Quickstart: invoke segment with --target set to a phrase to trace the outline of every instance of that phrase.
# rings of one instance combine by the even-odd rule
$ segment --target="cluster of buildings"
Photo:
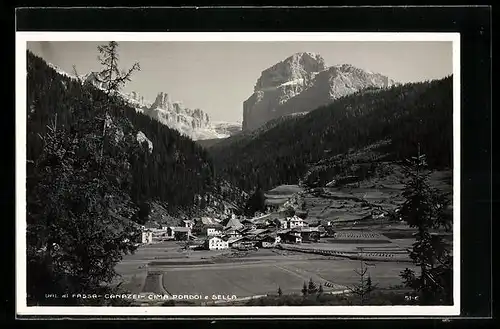
[[[274,247],[280,243],[300,243],[308,241],[313,242],[317,242],[324,231],[319,227],[310,227],[299,216],[281,217],[276,214],[269,214],[250,219],[240,219],[234,216],[229,220],[225,226],[218,224],[207,225],[205,228],[206,238],[204,242],[204,248],[211,250],[218,250],[232,248],[239,249],[270,248]]]
[[[141,226],[141,244],[149,244],[154,242],[152,241],[161,241],[168,240],[185,241],[194,240],[195,236],[191,233],[194,225],[194,221],[190,220],[183,220],[183,226],[171,226],[165,225],[157,226],[155,225]]]
[[[224,226],[220,221],[207,217],[203,217],[196,220],[184,220],[180,226],[142,227],[142,243],[147,244],[156,241],[170,240],[183,241],[193,241],[196,246],[211,250],[219,250],[232,248],[243,250],[258,248],[272,248],[281,243],[290,243],[317,242],[326,232],[322,225],[311,226],[298,215],[287,215],[283,212],[275,212],[275,213],[259,215],[253,218],[239,218],[233,214]]]

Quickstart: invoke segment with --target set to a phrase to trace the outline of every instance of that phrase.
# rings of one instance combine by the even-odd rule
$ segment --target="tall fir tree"
[[[308,287],[305,281],[303,284],[303,287],[301,291],[303,295],[303,296],[307,296],[308,294]]]
[[[312,279],[313,278],[310,278],[307,288],[308,294],[315,294],[318,290],[317,286],[316,285]]]
[[[412,270],[407,268],[401,274],[405,285],[415,290],[419,296],[420,303],[425,305],[451,303],[451,283],[452,263],[451,254],[440,235],[432,234],[431,230],[440,229],[451,230],[451,223],[449,217],[445,215],[445,210],[450,202],[447,196],[429,185],[430,170],[426,170],[426,156],[420,153],[420,145],[416,156],[407,159],[404,168],[407,181],[403,194],[405,201],[400,211],[401,217],[409,226],[417,229],[415,240],[409,256],[420,269],[419,276]]]
[[[134,71],[140,71],[140,64],[137,62],[129,69],[125,71],[120,69],[118,64],[119,60],[119,55],[118,50],[119,44],[115,41],[111,41],[107,44],[98,46],[99,55],[98,59],[102,67],[101,71],[99,71],[95,79],[102,84],[107,94],[116,94],[123,86],[127,82],[131,81],[131,77]]]
[[[95,93],[95,89],[77,83],[80,89],[76,92],[68,81],[58,81],[56,76],[41,76],[49,86],[53,98],[39,91],[44,88],[40,81],[35,81],[36,68],[32,66],[28,79],[32,92],[40,94],[32,100],[33,112],[43,112],[50,108],[40,101],[50,102],[55,99],[60,100],[48,115],[55,118],[38,136],[42,144],[38,152],[31,152],[27,178],[28,202],[27,213],[28,303],[32,305],[51,303],[43,296],[49,292],[60,296],[83,292],[98,294],[113,290],[109,285],[116,276],[115,267],[125,253],[134,252],[139,236],[138,226],[129,219],[139,210],[130,198],[132,176],[129,170],[131,164],[141,151],[135,138],[133,126],[125,116],[110,116],[109,111],[116,105],[110,94]],[[84,300],[71,298],[65,299],[64,304],[101,303],[101,300]],[[131,75],[118,78],[110,78],[114,89]],[[72,92],[75,99],[67,99],[57,91]],[[63,115],[62,123],[57,122],[59,112]],[[94,113],[89,114],[90,107]],[[61,302],[55,299],[51,302]]]
[[[133,252],[136,248],[134,243],[138,238],[139,232],[132,222],[127,220],[137,209],[131,201],[128,193],[131,181],[130,173],[126,169],[133,152],[126,146],[131,145],[127,137],[117,141],[113,148],[107,148],[102,157],[97,155],[101,142],[95,138],[95,131],[100,124],[96,120],[82,119],[75,122],[69,131],[52,127],[43,137],[44,147],[41,155],[31,164],[28,179],[27,235],[28,245],[27,253],[28,261],[28,303],[34,304],[51,302],[43,297],[48,292],[60,295],[83,292],[90,293],[101,293],[107,290],[102,284],[111,282],[116,273],[114,269],[124,253]],[[63,301],[68,304],[87,302],[84,300],[74,300],[70,299]]]

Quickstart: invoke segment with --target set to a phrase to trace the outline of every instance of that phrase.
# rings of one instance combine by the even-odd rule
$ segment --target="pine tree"
[[[374,285],[373,287],[371,277],[369,274],[367,279],[366,286],[366,293],[368,297],[369,300],[370,294],[374,289]]]
[[[107,148],[103,157],[96,156],[101,143],[95,138],[95,131],[99,124],[96,120],[82,118],[76,122],[69,131],[52,126],[43,137],[44,146],[41,155],[35,160],[27,182],[28,200],[27,215],[28,299],[30,303],[50,302],[42,297],[49,291],[56,294],[85,292],[94,293],[104,292],[103,283],[109,283],[117,275],[114,269],[124,253],[135,251],[134,241],[138,238],[138,229],[123,217],[129,218],[136,210],[128,195],[131,179],[129,172],[125,170],[129,157],[133,155],[128,148],[130,141],[127,137],[117,142],[113,149]],[[67,303],[83,302],[67,300]]]
[[[410,227],[417,228],[416,239],[409,256],[420,269],[420,275],[416,275],[414,271],[407,268],[401,274],[405,285],[415,290],[420,296],[420,302],[425,305],[436,303],[449,303],[451,296],[451,285],[450,281],[452,268],[451,256],[441,237],[431,234],[430,230],[442,228],[449,230],[451,226],[449,218],[443,213],[449,202],[445,195],[429,185],[429,179],[430,171],[426,170],[426,157],[420,151],[419,146],[417,156],[408,160],[405,169],[405,174],[408,179],[403,194],[405,200],[400,213],[402,218]]]
[[[318,290],[318,288],[317,288],[315,283],[313,282],[312,278],[310,278],[307,289],[308,293],[309,294],[313,294],[317,292]]]
[[[351,293],[352,293],[359,297],[361,305],[365,304],[369,301],[370,293],[377,286],[372,284],[372,280],[368,272],[368,268],[363,259],[363,248],[359,248],[361,249],[360,255],[361,257],[360,264],[360,268],[353,271],[359,276],[359,283],[350,288]]]
[[[307,296],[308,294],[308,287],[306,282],[304,282],[303,285],[303,287],[301,291],[303,295],[303,296]]]
[[[114,41],[110,41],[107,45],[99,45],[98,48],[99,54],[98,59],[103,68],[96,76],[96,80],[104,86],[106,93],[111,94],[117,93],[125,83],[131,80],[131,76],[134,71],[140,71],[140,64],[136,62],[128,71],[120,70],[118,64],[119,60],[118,47],[118,43]]]
[[[139,235],[138,227],[130,220],[139,210],[130,197],[133,184],[130,165],[141,151],[135,139],[133,127],[126,118],[111,118],[107,113],[113,109],[113,104],[105,94],[87,85],[61,77],[49,70],[41,60],[29,55],[29,60],[42,65],[29,65],[28,80],[30,91],[39,100],[34,111],[42,120],[44,116],[55,119],[46,128],[33,119],[28,123],[30,134],[36,132],[41,148],[29,153],[30,165],[27,180],[27,277],[28,304],[44,304],[52,301],[43,298],[45,293],[65,294],[78,293],[102,293],[113,290],[104,284],[111,282],[116,275],[115,267],[125,253],[133,252]],[[64,304],[99,303],[99,300],[74,300],[70,299],[64,300]],[[100,134],[104,122],[107,132]]]
[[[281,297],[283,293],[281,287],[278,287],[278,296],[280,296]]]
[[[136,62],[128,71],[120,70],[118,66],[119,59],[118,48],[118,43],[114,41],[110,41],[107,45],[99,45],[98,50],[100,54],[98,58],[102,67],[103,67],[101,71],[96,74],[95,79],[105,88],[105,92],[108,96],[106,100],[108,102],[114,102],[118,101],[118,93],[125,83],[131,80],[132,72],[140,70],[140,65]],[[108,107],[105,107],[105,111],[102,115],[101,119],[103,123],[102,133],[103,145],[101,148],[101,156],[102,154],[106,137],[106,130],[109,125],[110,119],[108,111]]]

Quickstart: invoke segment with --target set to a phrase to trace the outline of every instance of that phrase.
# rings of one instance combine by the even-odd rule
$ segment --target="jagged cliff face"
[[[149,116],[163,124],[168,126],[195,140],[199,139],[218,138],[222,138],[226,137],[214,130],[211,124],[209,116],[200,109],[191,109],[184,107],[181,102],[172,102],[168,94],[160,92],[152,103],[148,102],[136,92],[126,95],[130,104],[134,106],[136,110]]]
[[[262,72],[261,77],[258,79],[253,92],[262,91],[268,91],[278,89],[286,91],[289,90],[306,85],[314,76],[318,72],[325,70],[326,66],[323,58],[317,54],[311,53],[297,53],[279,63],[278,63]]]
[[[199,109],[191,109],[187,108],[180,102],[172,102],[168,94],[163,92],[158,93],[154,101],[152,102],[146,99],[137,92],[133,91],[129,93],[118,93],[132,107],[137,111],[145,114],[167,126],[194,140],[226,138],[241,131],[241,124],[238,122],[220,122],[212,123],[208,114]],[[69,74],[54,64],[47,64],[59,73],[72,79],[86,83],[90,83],[100,89],[106,89],[106,85],[98,80],[98,72],[90,72],[86,74],[77,76],[73,74]],[[139,139],[143,140],[141,135]]]
[[[276,108],[302,92],[310,85],[315,76],[326,68],[325,63],[322,57],[316,54],[310,53],[298,53],[271,67],[263,71],[254,88],[254,92],[252,96],[244,102],[243,123],[243,130],[253,130],[268,121],[279,116],[275,112]]]
[[[268,121],[281,116],[301,112],[306,112],[327,104],[340,97],[348,95],[365,88],[372,87],[382,88],[390,86],[395,83],[383,75],[366,71],[347,64],[327,67],[324,60],[320,55],[312,53],[298,53],[263,71],[254,88],[254,92],[243,104],[243,130],[253,130],[261,126]]]

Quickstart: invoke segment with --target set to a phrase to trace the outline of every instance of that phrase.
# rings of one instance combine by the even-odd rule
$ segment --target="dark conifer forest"
[[[45,135],[48,123],[55,121],[58,128],[71,130],[81,119],[90,118],[104,111],[104,105],[112,118],[127,118],[135,135],[141,130],[153,144],[153,149],[150,154],[146,141],[137,156],[131,159],[132,188],[130,193],[133,200],[137,203],[154,199],[165,202],[171,211],[192,206],[195,201],[195,195],[202,195],[211,189],[214,178],[213,167],[206,151],[190,139],[167,127],[123,103],[117,101],[110,105],[106,100],[107,96],[100,90],[89,84],[83,86],[76,80],[60,75],[43,60],[28,52],[27,98],[28,122],[27,131],[27,159],[33,161],[39,156],[43,148],[43,143],[40,137]]]
[[[385,151],[391,154],[393,161],[399,161],[415,154],[419,143],[423,153],[427,154],[429,166],[433,168],[450,168],[452,164],[453,113],[452,76],[443,79],[402,85],[374,92],[360,91],[352,95],[341,98],[328,105],[309,112],[307,115],[294,117],[283,120],[260,133],[235,136],[208,148],[214,159],[216,172],[246,191],[253,191],[259,185],[265,190],[281,184],[296,184],[304,175],[310,166],[325,158],[345,153],[353,149],[359,149],[382,140],[390,139],[390,144]]]

